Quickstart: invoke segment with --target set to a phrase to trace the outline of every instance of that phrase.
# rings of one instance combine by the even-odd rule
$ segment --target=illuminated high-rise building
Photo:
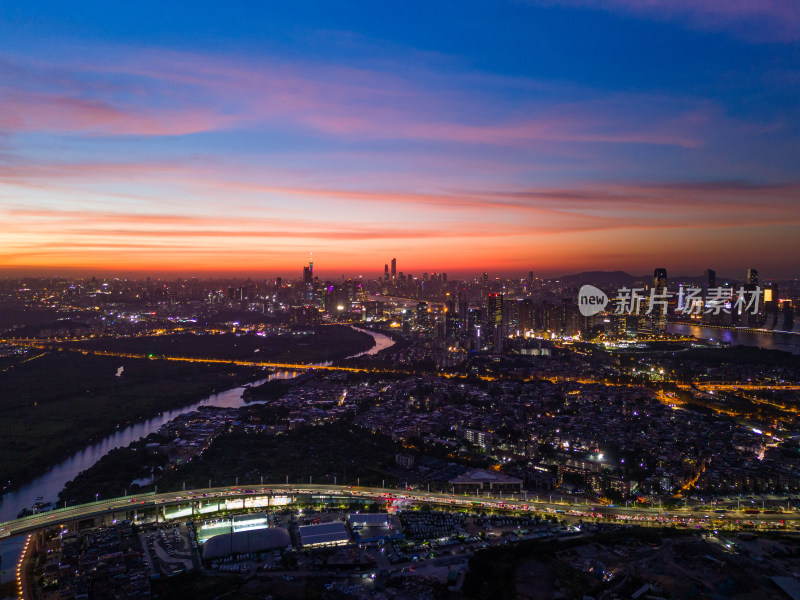
[[[581,331],[581,317],[575,302],[569,298],[562,299],[561,308],[561,334],[570,337],[576,336]]]
[[[746,294],[759,295],[757,309],[751,310],[743,304],[739,304],[737,314],[739,324],[744,327],[761,327],[764,323],[765,313],[762,293],[759,289],[759,281],[758,270],[751,268],[747,270],[745,283],[743,287]],[[744,299],[749,300],[747,296]]]
[[[465,329],[466,327],[468,312],[469,305],[467,295],[462,292],[458,292],[458,298],[457,311],[461,319],[462,329]]]
[[[768,310],[772,309],[777,310],[779,300],[778,299],[778,286],[773,283],[769,283],[764,286],[763,293],[763,301],[765,306]]]
[[[563,326],[562,320],[562,306],[547,302],[539,304],[536,308],[536,314],[535,318],[537,322],[537,329],[550,332],[556,334],[561,334]]]
[[[397,262],[396,258],[392,258],[391,263],[391,279],[392,283],[396,283],[397,271]]]
[[[523,299],[518,299],[517,304],[518,326],[521,332],[532,330],[535,328],[533,305],[533,301],[530,297]]]
[[[773,283],[768,283],[763,286],[761,300],[759,308],[759,312],[763,312],[765,321],[764,328],[769,330],[778,329],[785,329],[785,327],[783,315],[779,314],[780,303],[779,299],[778,286]]]
[[[747,275],[746,282],[748,285],[757,286],[758,284],[758,271],[751,268],[747,270]]]
[[[489,293],[486,298],[486,332],[491,340],[497,331],[502,332],[503,314],[503,295],[498,293]]]
[[[667,290],[667,273],[666,269],[660,268],[654,269],[653,288],[653,303],[651,315],[653,333],[660,336],[666,332],[667,314],[666,296]]]
[[[660,268],[656,268],[654,272],[653,284],[657,291],[657,293],[664,293],[666,289],[667,283],[667,273],[666,269]]]
[[[430,311],[426,302],[418,302],[416,309],[416,322],[419,327],[427,327],[430,323]]]
[[[309,258],[309,265],[303,267],[304,299],[308,302],[312,301],[314,296],[313,260],[314,258]]]

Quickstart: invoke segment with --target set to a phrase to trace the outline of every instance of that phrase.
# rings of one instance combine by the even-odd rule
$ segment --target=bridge
[[[672,522],[699,523],[710,521],[736,522],[755,520],[770,523],[800,521],[800,513],[796,511],[759,511],[752,509],[728,509],[722,514],[710,507],[692,506],[666,511],[659,508],[641,507],[601,506],[582,499],[571,499],[537,496],[525,492],[508,495],[462,495],[381,488],[323,485],[268,485],[220,487],[157,494],[153,493],[104,500],[35,514],[0,524],[0,539],[32,532],[46,528],[98,518],[103,522],[115,519],[133,519],[148,514],[167,520],[201,516],[225,510],[263,509],[309,500],[302,497],[337,500],[366,500],[390,503],[431,504],[455,509],[496,510],[555,513],[587,518],[605,516],[616,518],[658,523]]]
[[[40,340],[0,339],[0,343],[15,344],[45,350],[53,350],[75,352],[85,355],[92,355],[123,358],[175,361],[208,364],[220,364],[261,368],[272,368],[290,371],[321,370],[357,372],[390,372],[394,373],[399,371],[368,368],[346,367],[341,366],[299,363],[287,363],[263,361],[252,361],[232,359],[220,359],[200,357],[192,357],[137,353],[115,352],[103,350],[68,347],[60,346],[53,343],[44,343]]]
[[[800,390],[800,385],[787,383],[763,384],[756,384],[749,382],[697,382],[692,385],[696,388],[703,391],[760,391],[767,390],[771,391],[792,390]]]
[[[104,350],[62,346],[54,342],[44,343],[40,340],[24,339],[0,339],[0,343],[15,344],[39,349],[77,352],[82,354],[122,358],[183,362],[207,364],[220,364],[259,368],[270,368],[288,371],[313,371],[317,370],[362,373],[386,373],[412,375],[418,374],[412,369],[360,367],[298,363],[285,363],[277,362],[178,356],[154,354],[117,352]],[[702,382],[682,383],[672,380],[665,380],[665,383],[676,383],[678,388],[687,391],[713,392],[718,391],[763,391],[800,390],[800,383],[781,383],[763,384],[747,382],[706,381]],[[557,383],[570,382],[584,384],[601,384],[611,387],[634,387],[637,383],[615,383],[604,379],[570,376],[539,376],[531,379],[539,379]],[[468,375],[452,373],[437,373],[447,378],[477,378],[486,381],[498,380],[502,377],[487,375]],[[43,355],[37,355],[26,360],[33,360]]]

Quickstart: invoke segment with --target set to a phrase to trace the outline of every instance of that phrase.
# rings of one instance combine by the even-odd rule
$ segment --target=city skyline
[[[750,4],[616,1],[599,10],[592,1],[465,4],[458,13],[436,5],[334,6],[318,4],[226,11],[201,3],[188,12],[176,6],[142,5],[136,9],[40,2],[1,7],[0,86],[0,275],[151,274],[212,275],[291,274],[312,251],[321,274],[379,276],[381,264],[396,255],[404,272],[524,274],[531,270],[551,278],[592,269],[647,274],[657,265],[679,275],[699,275],[709,266],[731,277],[752,266],[773,279],[796,277],[800,235],[800,113],[797,106],[800,22],[790,3]]]
[[[0,5],[0,598],[364,598],[476,600],[491,598],[798,597],[800,562],[800,7],[798,0],[555,0],[195,2],[27,0]]]
[[[168,281],[195,279],[212,281],[241,280],[265,281],[276,280],[286,283],[299,282],[308,283],[316,279],[320,282],[353,279],[376,282],[386,281],[386,273],[378,267],[343,273],[332,269],[310,271],[307,265],[295,265],[284,270],[260,270],[220,273],[194,270],[161,271],[157,269],[137,271],[73,268],[45,270],[41,272],[27,268],[11,269],[0,269],[0,280],[28,279],[37,280],[57,279],[78,281],[84,279],[145,281],[143,280]],[[447,270],[439,268],[412,270],[406,266],[406,270],[397,269],[397,276],[410,277],[415,281],[421,281],[427,277],[444,277],[451,280],[476,283],[487,277],[490,282],[503,281],[526,281],[532,277],[537,280],[556,282],[560,279],[582,276],[586,282],[590,282],[596,277],[615,279],[629,277],[647,281],[653,278],[652,271],[627,271],[622,269],[567,272],[554,275],[529,269],[516,271],[492,272],[480,268]],[[720,285],[729,286],[738,283],[747,283],[751,268],[741,268],[736,272],[724,272],[716,276]],[[700,272],[677,272],[669,276],[670,282],[705,278],[707,269]],[[797,280],[797,277],[774,277],[767,275],[763,277],[765,282]],[[387,281],[393,286],[397,279],[391,278]]]

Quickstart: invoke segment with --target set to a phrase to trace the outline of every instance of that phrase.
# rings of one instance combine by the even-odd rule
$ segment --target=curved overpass
[[[323,496],[331,498],[372,500],[435,504],[457,508],[495,509],[546,512],[585,517],[611,516],[615,518],[664,522],[681,521],[723,521],[732,522],[754,520],[767,522],[800,521],[800,512],[790,512],[749,514],[735,510],[727,510],[724,515],[701,507],[691,507],[667,511],[653,508],[605,506],[583,502],[551,502],[533,497],[529,500],[521,494],[510,496],[473,496],[379,488],[324,485],[292,485],[264,485],[209,488],[158,494],[150,493],[106,500],[39,513],[0,524],[0,538],[18,535],[49,527],[93,518],[151,511],[160,512],[167,518],[180,518],[210,514],[224,510],[234,510],[253,507],[264,508],[281,505],[286,502],[270,503],[270,499],[289,498],[293,501],[299,496]],[[166,509],[184,507],[184,513],[166,516]],[[239,500],[243,501],[241,507],[235,505]],[[249,507],[247,499],[252,499]]]

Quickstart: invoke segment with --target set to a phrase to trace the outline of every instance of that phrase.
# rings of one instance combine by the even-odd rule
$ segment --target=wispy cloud
[[[87,58],[78,51],[36,60],[7,52],[0,60],[0,265],[197,265],[230,269],[262,264],[293,265],[311,249],[345,269],[402,248],[410,264],[478,264],[490,257],[494,265],[565,264],[591,255],[617,261],[620,239],[634,239],[647,261],[679,239],[682,253],[730,249],[736,235],[750,231],[766,253],[774,244],[768,232],[799,227],[797,168],[771,159],[796,145],[795,115],[729,109],[720,95],[702,98],[692,90],[659,91],[583,85],[462,69],[438,73],[443,63],[394,69],[387,61],[355,63],[265,58],[265,54],[231,55],[107,45]],[[687,2],[564,0],[569,4],[735,32],[753,10],[738,0],[699,7]],[[753,20],[780,18],[780,6],[769,4]],[[794,17],[788,14],[781,39],[792,36]]]
[[[544,0],[538,4],[556,4],[564,6],[576,6],[624,13],[650,19],[678,22],[696,30],[728,32],[741,39],[753,42],[792,42],[800,39],[800,11],[796,0]]]
[[[36,206],[8,203],[0,207],[5,223],[4,240],[12,245],[47,243],[53,238],[72,248],[88,240],[97,245],[98,239],[149,247],[163,243],[165,248],[190,243],[229,249],[244,239],[257,246],[279,240],[301,244],[371,241],[389,244],[401,240],[426,240],[499,238],[587,234],[592,232],[717,230],[728,228],[800,225],[800,183],[762,184],[740,181],[663,182],[590,182],[577,187],[538,187],[510,185],[502,189],[446,189],[412,190],[393,180],[394,190],[301,185],[282,185],[260,180],[254,173],[202,167],[87,163],[71,165],[35,165],[32,176],[41,189],[89,180],[95,184],[129,178],[140,173],[155,173],[184,190],[179,194],[193,200],[164,204],[160,198],[145,197],[135,210],[121,207],[111,211],[100,203],[72,209],[45,204]],[[17,168],[5,183],[12,186],[24,178],[25,168]],[[212,206],[212,211],[198,211],[197,206]],[[223,202],[228,208],[222,215],[217,207]],[[291,203],[296,209],[280,211]]]
[[[90,135],[108,135],[173,136],[225,128],[236,121],[232,118],[201,107],[186,109],[153,109],[144,107],[116,106],[101,99],[89,99],[55,93],[22,92],[0,87],[0,126],[8,131],[79,132]]]
[[[658,97],[595,100],[528,105],[521,99],[513,117],[498,115],[492,99],[473,94],[445,91],[383,73],[333,65],[293,64],[263,64],[249,60],[167,52],[142,51],[111,62],[44,64],[5,57],[0,68],[8,83],[0,89],[0,126],[9,131],[70,132],[84,135],[173,136],[202,132],[252,129],[283,130],[289,127],[345,140],[395,140],[521,147],[550,142],[661,145],[693,148],[703,142],[690,120],[698,107]]]

